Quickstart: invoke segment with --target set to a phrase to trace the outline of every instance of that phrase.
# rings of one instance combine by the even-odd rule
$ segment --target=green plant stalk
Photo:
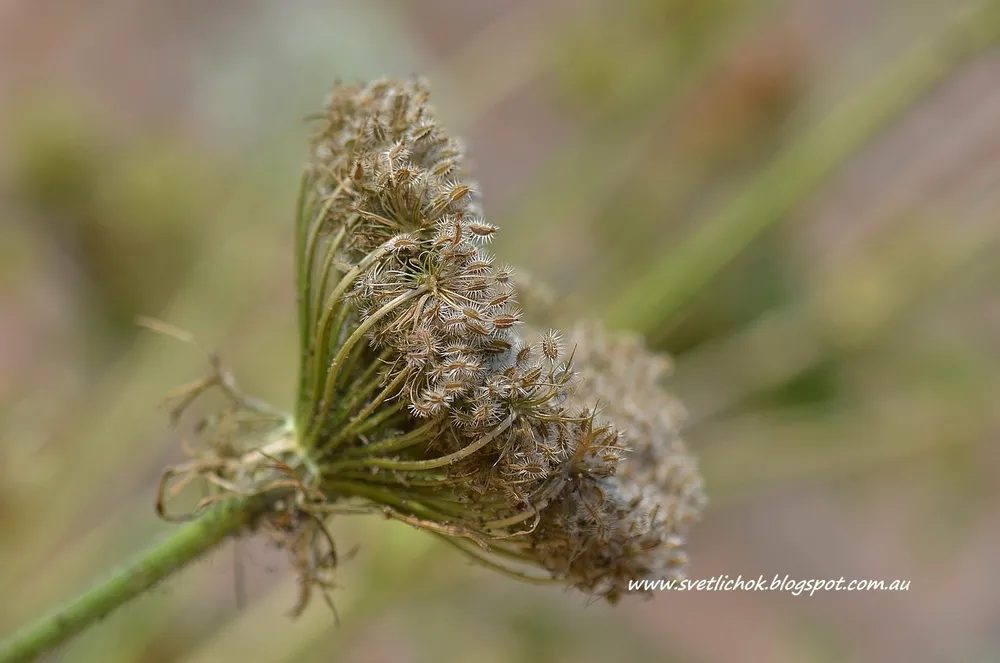
[[[248,527],[268,508],[275,497],[269,493],[249,497],[226,500],[206,509],[203,515],[178,527],[168,536],[102,582],[24,628],[0,643],[0,663],[21,663],[30,661],[64,643],[183,568],[227,539]]]
[[[307,231],[309,219],[306,215],[308,187],[310,182],[308,176],[304,174],[301,178],[297,197],[295,215],[295,269],[300,351],[299,366],[299,398],[296,404],[296,413],[299,421],[305,421],[304,417],[308,414],[302,411],[305,404],[304,397],[307,392],[305,388],[309,379],[309,351],[312,341],[312,334],[310,306],[311,267],[304,258],[307,247]]]
[[[852,98],[797,138],[770,162],[756,179],[715,216],[698,226],[686,239],[657,261],[653,270],[635,280],[610,307],[607,318],[617,326],[651,332],[674,316],[754,240],[787,216],[789,212],[881,129],[908,110],[916,100],[947,78],[959,66],[1000,39],[1000,3],[985,0],[962,9],[936,34],[925,40],[883,70]]]

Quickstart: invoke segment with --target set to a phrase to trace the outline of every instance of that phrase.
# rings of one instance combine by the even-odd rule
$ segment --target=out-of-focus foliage
[[[130,137],[115,135],[109,119],[91,117],[88,113],[75,114],[72,105],[64,102],[58,106],[32,105],[9,128],[13,145],[10,157],[18,164],[13,183],[23,212],[35,226],[72,255],[74,267],[80,270],[93,306],[100,309],[93,318],[110,322],[118,331],[133,330],[132,319],[137,311],[158,308],[175,290],[193,260],[200,235],[211,222],[212,205],[218,198],[209,190],[214,174],[206,162],[212,155],[199,157],[194,146],[187,150],[170,136]],[[120,278],[127,273],[141,278]]]

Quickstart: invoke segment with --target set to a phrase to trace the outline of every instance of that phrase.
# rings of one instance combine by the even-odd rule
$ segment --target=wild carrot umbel
[[[646,354],[635,340],[619,341],[590,326],[575,331],[566,344],[558,331],[525,332],[512,268],[497,265],[485,248],[497,229],[483,218],[476,187],[463,170],[463,146],[438,127],[422,80],[380,80],[367,85],[337,85],[320,117],[304,177],[296,235],[302,357],[296,423],[297,452],[304,457],[302,481],[326,497],[324,503],[308,506],[313,514],[358,500],[445,537],[476,559],[523,579],[563,582],[614,601],[633,579],[675,577],[685,564],[680,549],[688,526],[698,517],[704,501],[698,469],[678,438],[679,407],[659,390],[662,362]]]
[[[474,184],[463,173],[463,147],[438,127],[421,80],[381,80],[364,86],[335,86],[318,123],[302,184],[296,228],[296,263],[301,349],[299,393],[294,417],[272,419],[266,409],[254,408],[224,379],[236,407],[218,422],[241,421],[258,432],[225,436],[212,427],[209,454],[169,474],[183,482],[200,476],[226,493],[254,493],[281,487],[294,493],[260,521],[290,548],[304,588],[327,585],[336,557],[323,523],[330,514],[373,510],[440,535],[478,562],[526,581],[566,584],[614,602],[633,580],[675,578],[684,570],[683,538],[704,504],[700,475],[676,433],[682,410],[659,387],[667,362],[646,353],[636,338],[611,337],[594,324],[577,327],[566,340],[558,330],[539,332],[524,329],[514,270],[496,263],[485,247],[498,229],[483,219]]]
[[[659,387],[667,362],[646,353],[636,338],[611,337],[594,324],[577,327],[566,340],[558,330],[537,332],[524,329],[513,268],[497,265],[485,248],[497,229],[483,218],[475,187],[463,170],[463,146],[438,126],[420,80],[380,80],[367,85],[337,85],[318,118],[310,159],[303,175],[295,232],[298,305],[301,347],[299,392],[294,416],[281,416],[243,396],[220,368],[212,381],[228,392],[234,407],[201,427],[209,450],[165,475],[165,486],[201,478],[216,488],[216,497],[284,490],[287,496],[257,521],[289,549],[304,589],[329,586],[337,555],[323,522],[333,513],[377,512],[439,535],[481,564],[526,581],[572,585],[589,594],[617,601],[632,580],[674,578],[683,572],[685,534],[705,503],[699,473],[676,432],[682,411]]]
[[[489,568],[526,581],[571,586],[614,603],[633,580],[670,580],[683,572],[685,536],[705,504],[700,474],[677,434],[682,409],[659,388],[667,363],[647,353],[637,338],[610,335],[591,322],[568,333],[526,327],[519,303],[519,281],[511,267],[496,264],[486,247],[498,229],[483,218],[475,184],[466,178],[462,145],[438,126],[421,80],[381,80],[365,85],[336,85],[319,115],[296,211],[295,248],[300,348],[298,394],[293,414],[244,395],[229,372],[213,357],[211,374],[172,393],[178,417],[204,390],[221,389],[228,404],[194,426],[200,445],[186,445],[188,460],[163,472],[155,510],[167,520],[191,520],[123,570],[14,636],[0,653],[2,662],[29,660],[59,644],[233,535],[253,530],[266,533],[288,551],[303,590],[293,613],[303,610],[314,590],[332,588],[338,553],[324,523],[334,514],[375,513],[430,531]],[[175,513],[177,494],[196,481],[211,492],[187,515]],[[161,323],[150,323],[159,331],[191,339]],[[534,297],[530,309],[544,307],[545,297]]]

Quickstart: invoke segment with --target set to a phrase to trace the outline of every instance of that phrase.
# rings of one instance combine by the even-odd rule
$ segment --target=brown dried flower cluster
[[[630,580],[677,577],[686,562],[681,549],[688,526],[697,519],[704,500],[698,469],[677,435],[681,409],[658,386],[667,364],[647,353],[636,339],[611,337],[594,326],[579,327],[565,340],[558,331],[525,332],[511,268],[497,265],[485,248],[497,229],[483,219],[474,184],[464,176],[462,144],[441,131],[427,102],[428,90],[420,80],[380,80],[367,85],[337,85],[329,96],[305,175],[297,230],[298,283],[303,354],[296,434],[306,476],[299,477],[335,504],[349,498],[380,505],[390,515],[438,533],[484,564],[524,579],[569,584],[613,601],[626,591]]]

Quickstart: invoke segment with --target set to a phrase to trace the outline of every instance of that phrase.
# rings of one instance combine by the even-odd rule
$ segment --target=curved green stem
[[[360,427],[368,421],[371,414],[398,390],[407,377],[406,372],[401,372],[367,405],[358,413],[352,416],[349,421],[336,436],[330,439],[325,445],[329,448],[334,448],[338,446],[348,437],[359,432]],[[353,408],[356,398],[352,398],[351,404],[345,409],[349,415]],[[388,410],[393,414],[397,413],[402,408],[397,408]]]
[[[362,446],[349,448],[343,451],[343,456],[349,458],[366,457],[389,452],[399,451],[421,443],[433,441],[437,428],[442,425],[438,420],[433,420],[407,433],[395,436],[384,441]]]
[[[426,286],[421,286],[398,296],[373,313],[357,327],[340,348],[337,354],[331,362],[326,375],[326,385],[319,403],[319,412],[307,436],[308,446],[314,446],[329,417],[330,406],[333,401],[336,383],[343,365],[353,349],[370,330],[377,323],[407,301],[423,294],[426,290]]]
[[[297,197],[295,217],[295,269],[300,351],[299,372],[299,384],[300,402],[296,404],[297,412],[302,416],[300,411],[302,406],[301,395],[305,393],[305,386],[308,382],[309,354],[313,334],[312,330],[310,305],[311,269],[305,258],[308,222],[305,212],[310,179],[307,173],[302,175]]]
[[[179,527],[163,540],[140,555],[136,560],[120,569],[104,581],[0,642],[0,663],[21,663],[33,660],[67,641],[164,580],[218,545],[230,536],[235,535],[253,523],[272,503],[274,495],[260,494],[255,496],[227,500],[207,509],[202,516]]]
[[[313,349],[315,361],[313,381],[312,402],[317,403],[321,387],[324,383],[323,376],[326,369],[324,359],[334,314],[343,310],[344,304],[342,300],[344,295],[357,278],[366,271],[390,249],[386,246],[382,245],[363,259],[354,267],[342,276],[333,290],[327,297],[323,314],[319,320],[316,332],[316,342]]]
[[[449,515],[435,510],[420,500],[403,496],[395,488],[372,485],[361,481],[355,481],[336,479],[323,481],[322,489],[332,494],[343,496],[357,497],[368,500],[374,503],[395,508],[401,512],[441,522],[447,521]],[[325,509],[317,508],[318,512]]]
[[[469,456],[490,443],[510,427],[516,418],[516,414],[512,413],[498,426],[472,443],[455,452],[434,459],[407,461],[379,457],[357,458],[347,459],[330,464],[325,470],[331,474],[335,474],[338,470],[370,467],[401,471],[422,471],[440,468],[453,464]]]
[[[565,578],[532,576],[523,571],[508,567],[490,558],[489,553],[485,554],[466,545],[455,538],[434,532],[434,534],[447,543],[467,555],[475,562],[485,567],[517,580],[531,584],[546,585],[563,585],[567,583]]]

